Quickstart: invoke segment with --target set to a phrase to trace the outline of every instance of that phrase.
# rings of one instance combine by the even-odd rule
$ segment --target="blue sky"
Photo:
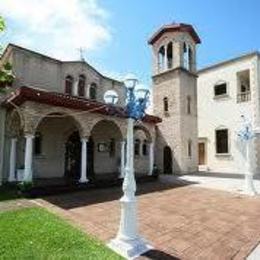
[[[126,1],[118,0],[67,0],[64,6],[65,0],[20,0],[0,0],[0,12],[7,18],[8,30],[1,39],[6,42],[10,41],[63,59],[77,59],[79,55],[78,48],[82,46],[87,61],[98,68],[102,73],[118,77],[129,72],[135,72],[142,81],[149,84],[151,73],[151,55],[150,48],[147,44],[147,40],[152,33],[162,25],[174,21],[178,22],[191,23],[196,29],[202,40],[202,44],[198,48],[198,68],[251,51],[259,49],[260,45],[259,20],[260,0],[250,0],[246,1],[238,0],[215,0],[211,1],[201,0],[141,0],[131,0]]]

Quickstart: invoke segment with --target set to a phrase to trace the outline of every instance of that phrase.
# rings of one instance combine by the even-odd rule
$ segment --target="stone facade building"
[[[5,95],[0,94],[0,182],[27,180],[46,180],[61,179],[71,182],[83,182],[106,178],[122,178],[124,174],[127,122],[125,107],[126,93],[122,82],[106,77],[84,61],[64,62],[9,43],[1,58],[0,65],[8,61],[12,64],[15,80]],[[135,171],[136,175],[152,175],[155,165],[160,173],[193,173],[199,169],[206,171],[243,173],[243,168],[239,166],[243,156],[237,142],[236,133],[241,115],[247,115],[252,122],[254,128],[259,128],[259,87],[260,83],[259,54],[253,53],[197,71],[196,64],[196,47],[201,41],[191,24],[173,24],[163,26],[147,41],[152,48],[153,115],[148,115],[140,122],[136,122],[134,134]],[[116,106],[104,104],[103,97],[107,90],[115,90],[120,98]],[[259,172],[259,146],[257,138],[254,142],[255,170]]]
[[[1,63],[8,61],[12,63],[15,80],[6,97],[2,97],[1,114],[1,157],[1,180],[6,181],[48,179],[63,178],[70,181],[84,181],[112,177],[121,177],[125,161],[125,144],[127,128],[126,114],[123,106],[125,102],[125,94],[123,83],[106,77],[101,74],[84,61],[70,62],[62,62],[21,47],[9,44],[2,57]],[[158,117],[147,115],[142,122],[136,122],[135,129],[135,152],[136,174],[152,174],[154,159],[155,125],[161,121]],[[117,106],[106,105],[103,100],[104,93],[110,89],[115,90],[119,96],[119,102]]]
[[[122,177],[125,160],[125,144],[127,125],[126,114],[124,108],[126,98],[123,83],[104,76],[84,61],[64,62],[52,58],[15,45],[9,44],[1,58],[1,63],[8,61],[12,64],[15,80],[10,90],[10,94],[3,98],[1,109],[1,127],[0,138],[1,146],[0,167],[2,180],[6,181],[62,178],[84,182],[88,179],[93,180],[109,176]],[[151,175],[155,164],[161,173],[180,173],[193,172],[197,170],[197,122],[196,63],[196,44],[200,43],[200,39],[191,25],[183,24],[174,24],[169,26],[165,26],[153,35],[149,41],[153,48],[154,59],[153,63],[154,115],[146,115],[142,122],[136,122],[135,129],[135,171],[137,175],[142,174]],[[104,92],[111,89],[115,90],[118,94],[119,102],[117,106],[105,105],[103,99]]]

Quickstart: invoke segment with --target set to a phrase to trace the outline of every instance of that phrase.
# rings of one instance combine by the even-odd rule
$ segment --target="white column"
[[[119,178],[124,178],[125,174],[124,172],[125,168],[125,141],[122,141],[121,144],[121,161],[120,170],[120,174]]]
[[[33,147],[33,140],[34,136],[32,135],[26,135],[25,138],[26,138],[25,151],[25,158],[24,167],[25,165],[24,173],[24,177],[23,181],[26,182],[32,182],[32,165]]]
[[[79,182],[82,183],[87,183],[89,181],[87,177],[87,145],[88,139],[86,138],[82,138],[81,141],[81,176]]]
[[[154,144],[151,142],[149,145],[149,171],[148,175],[152,176],[151,175],[153,174],[154,158]]]
[[[73,88],[73,94],[74,96],[78,96],[78,80],[75,80]]]
[[[16,181],[15,173],[16,169],[16,146],[17,140],[16,138],[12,138],[11,141],[10,157],[9,166],[9,175],[8,180],[9,182],[13,182]]]
[[[167,70],[168,68],[168,64],[167,51],[167,44],[164,49],[165,49],[164,63],[164,70]]]

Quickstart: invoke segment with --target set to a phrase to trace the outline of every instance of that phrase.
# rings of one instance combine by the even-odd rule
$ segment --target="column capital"
[[[81,142],[86,142],[87,143],[89,139],[88,137],[82,137],[81,140]]]
[[[35,137],[34,134],[29,133],[25,133],[24,137],[27,139],[28,138],[29,140],[29,138],[33,139]]]

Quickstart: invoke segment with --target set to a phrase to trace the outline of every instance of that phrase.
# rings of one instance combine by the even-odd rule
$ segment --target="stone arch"
[[[96,114],[88,114],[88,117],[84,117],[80,116],[78,117],[80,121],[81,123],[82,121],[83,132],[83,136],[85,136],[87,137],[91,135],[91,132],[95,126],[96,125],[101,121],[109,121],[114,123],[120,130],[121,136],[122,134],[122,139],[124,139],[126,138],[127,130],[127,120],[123,118],[118,118],[110,117],[108,118],[105,116],[100,115]]]
[[[119,126],[115,120],[102,119],[100,120],[99,120],[93,124],[93,125],[90,131],[90,135],[92,135],[94,132],[95,128],[96,128],[102,125],[103,124],[107,124],[111,127],[113,127],[113,128],[118,130],[120,134],[120,140],[123,140],[124,136],[121,130],[120,125]]]
[[[136,124],[134,127],[134,131],[143,131],[146,137],[146,139],[150,144],[153,140],[152,136],[148,128],[146,127],[142,124]]]
[[[81,147],[82,127],[76,116],[71,114],[67,111],[62,112],[58,109],[48,113],[46,109],[41,117],[38,117],[31,132],[34,136],[33,142],[34,142],[33,148],[34,160],[34,173],[37,178],[63,178],[69,182],[74,182],[78,180],[80,176],[81,158]],[[41,136],[40,140],[36,143],[37,135]],[[40,147],[39,151],[36,155],[37,147]]]
[[[63,111],[61,110],[63,109],[60,109],[55,112],[47,112],[42,114],[41,117],[37,118],[33,124],[32,123],[31,130],[34,135],[39,126],[43,121],[51,118],[55,119],[62,118],[67,118],[71,119],[82,137],[83,133],[83,129],[81,124],[76,115],[75,116]]]
[[[91,129],[90,134],[89,140],[92,139],[92,150],[90,156],[94,159],[88,164],[92,165],[92,176],[95,176],[95,178],[101,178],[105,176],[116,176],[120,173],[121,165],[121,147],[124,137],[121,131],[120,127],[116,122],[112,120],[103,119],[96,122]]]
[[[165,69],[165,61],[166,51],[165,46],[161,46],[158,51],[157,58],[158,70],[160,71]]]

